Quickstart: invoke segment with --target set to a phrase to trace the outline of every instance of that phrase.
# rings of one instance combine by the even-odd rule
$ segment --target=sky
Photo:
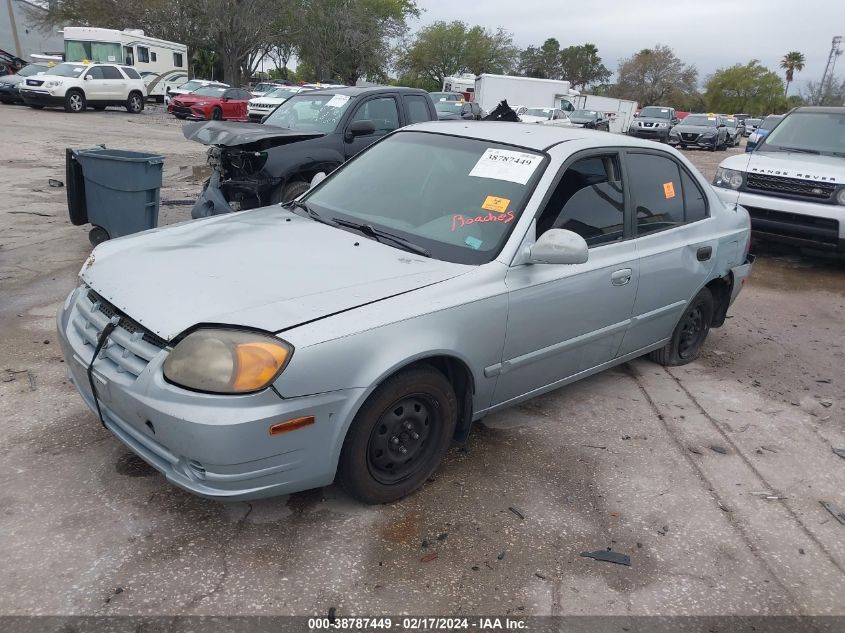
[[[549,37],[556,37],[563,47],[589,42],[596,45],[605,65],[615,72],[619,59],[659,43],[670,46],[681,60],[698,68],[701,80],[718,69],[758,59],[771,70],[781,73],[779,62],[786,52],[797,50],[806,56],[806,68],[796,75],[789,94],[795,94],[809,80],[819,82],[826,65],[833,36],[845,36],[845,0],[747,0],[735,2],[695,0],[600,0],[591,2],[558,0],[485,0],[481,2],[446,0],[417,0],[417,5],[422,11],[421,17],[410,22],[412,32],[437,20],[460,20],[472,25],[478,24],[493,29],[501,26],[512,33],[517,46],[539,45]],[[836,75],[845,77],[845,54],[837,60]],[[845,51],[845,40],[840,48]]]

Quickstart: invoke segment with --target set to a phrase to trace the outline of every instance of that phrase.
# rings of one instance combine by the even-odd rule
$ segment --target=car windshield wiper
[[[812,154],[816,155],[820,155],[821,153],[820,151],[809,149],[803,148],[799,148],[784,146],[773,146],[782,151],[791,152]]]
[[[288,209],[299,209],[303,211],[312,219],[319,222],[330,225],[335,225],[335,221],[323,217],[305,203],[297,200],[293,200],[283,204],[282,207]]]
[[[397,235],[376,228],[369,224],[350,221],[337,218],[333,220],[334,225],[350,228],[358,231],[367,236],[371,237],[377,241],[381,242],[381,238],[389,240],[393,242],[405,250],[427,257],[431,257],[431,253],[425,248]]]

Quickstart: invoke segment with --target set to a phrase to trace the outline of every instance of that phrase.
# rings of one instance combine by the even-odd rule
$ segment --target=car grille
[[[28,79],[27,78],[26,85],[29,86],[33,86],[37,87],[42,85],[44,82],[44,80]]]
[[[693,142],[698,140],[699,136],[699,134],[695,133],[681,133],[681,137],[684,141],[688,141]]]
[[[91,289],[86,294],[80,294],[72,319],[73,326],[85,345],[91,347],[91,356],[97,344],[100,333],[108,322],[116,317],[119,322],[101,351],[100,358],[110,361],[118,373],[129,373],[137,378],[154,356],[167,346],[166,342],[121,312]]]
[[[193,113],[190,107],[182,105],[178,105],[174,103],[172,109],[172,113],[177,114],[189,115]]]
[[[750,172],[747,177],[746,188],[750,191],[759,191],[776,194],[786,194],[814,200],[830,200],[836,188],[836,184],[824,182],[815,182],[799,179]]]
[[[269,104],[257,103],[253,103],[255,104],[250,104],[251,109],[269,109],[275,106],[273,106]]]
[[[652,122],[644,122],[642,123],[643,127],[652,128],[656,125]]]

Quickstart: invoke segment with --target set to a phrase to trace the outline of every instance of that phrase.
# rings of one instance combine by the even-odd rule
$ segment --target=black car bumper
[[[672,146],[689,147],[697,147],[707,149],[718,147],[718,136],[710,137],[706,138],[700,137],[694,139],[684,138],[682,134],[679,136],[673,136],[669,138],[669,142]]]
[[[669,139],[669,129],[639,128],[633,128],[628,130],[628,135],[638,138],[657,140],[665,142]]]
[[[28,105],[53,106],[64,105],[64,97],[51,95],[47,93],[23,89],[20,92],[23,101]]]
[[[187,106],[177,106],[173,105],[171,109],[171,113],[178,117],[185,118],[191,116],[193,113],[191,108]]]
[[[21,102],[22,100],[17,85],[4,84],[0,84],[0,101],[7,102]]]

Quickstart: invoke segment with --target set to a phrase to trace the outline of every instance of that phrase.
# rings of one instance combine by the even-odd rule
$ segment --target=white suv
[[[111,64],[66,63],[56,65],[45,74],[27,78],[26,82],[20,86],[20,94],[26,104],[33,108],[40,109],[46,106],[63,106],[66,112],[82,112],[88,107],[92,107],[96,110],[102,110],[111,105],[125,107],[129,113],[140,113],[143,109],[147,93],[143,79],[133,68]]]

